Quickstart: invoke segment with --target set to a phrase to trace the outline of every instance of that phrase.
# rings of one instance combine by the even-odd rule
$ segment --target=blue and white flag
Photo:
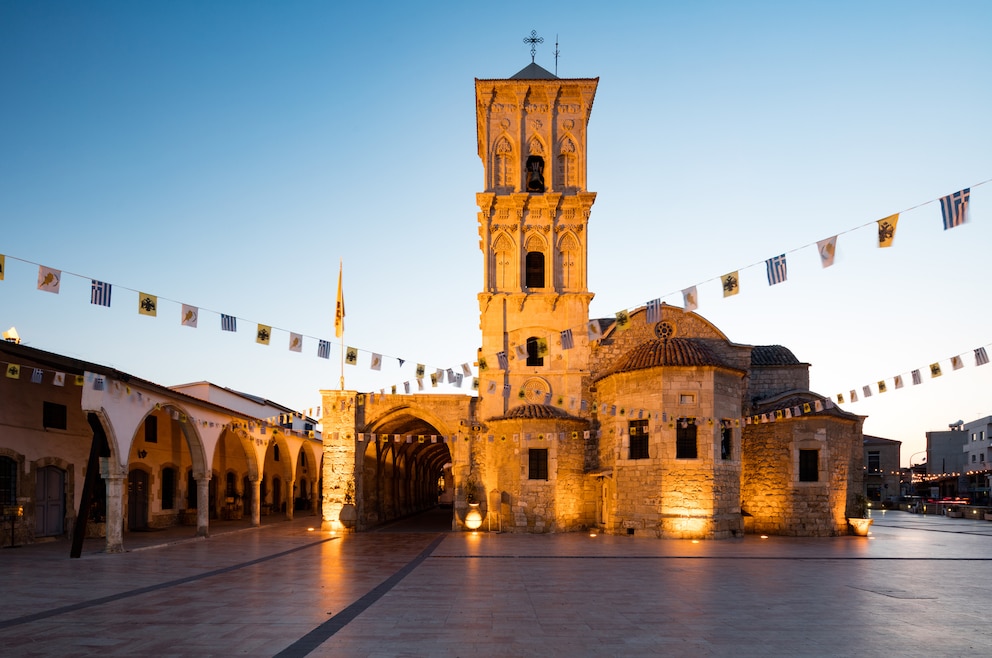
[[[91,280],[91,304],[111,307],[111,292],[112,288],[111,284],[95,280]]]
[[[221,314],[221,327],[223,331],[237,332],[236,321],[236,317],[228,315]]]
[[[978,366],[984,365],[989,363],[989,358],[986,351],[985,347],[979,347],[974,350],[975,361],[975,365]]]
[[[646,303],[646,322],[650,324],[654,324],[660,321],[661,317],[660,309],[661,301],[660,299],[654,299]]]
[[[561,332],[561,342],[563,350],[568,350],[574,348],[574,341],[573,334],[571,329],[567,329]]]
[[[967,221],[967,213],[970,196],[970,187],[941,198],[940,201],[943,219],[943,226],[944,230],[958,226]]]
[[[922,379],[921,375],[920,370],[916,369],[911,372],[911,374],[913,385],[918,385],[922,384]]]
[[[766,265],[768,281],[770,286],[786,281],[787,277],[787,272],[786,257],[783,253],[782,255],[767,260]]]
[[[508,370],[508,359],[507,355],[505,351],[501,351],[496,354],[499,368],[504,370]]]
[[[31,383],[42,383],[43,377],[43,370],[39,368],[34,368],[30,379]]]
[[[328,341],[320,339],[318,345],[318,349],[317,354],[319,358],[329,359],[330,349],[330,344]]]

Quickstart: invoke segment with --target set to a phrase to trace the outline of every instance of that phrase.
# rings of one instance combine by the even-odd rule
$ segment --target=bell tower
[[[582,380],[588,373],[588,308],[593,295],[587,289],[587,247],[589,214],[597,194],[587,191],[587,127],[599,79],[560,79],[533,62],[509,79],[475,79],[478,151],[483,164],[485,191],[477,193],[480,246],[483,256],[483,290],[479,294],[482,345],[480,356],[487,368],[480,370],[481,418],[503,416],[509,408],[523,404],[554,404],[577,416],[579,411],[574,401],[582,398]],[[571,343],[561,333],[571,329]]]

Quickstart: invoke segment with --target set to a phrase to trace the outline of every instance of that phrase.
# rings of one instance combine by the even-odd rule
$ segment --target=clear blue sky
[[[700,313],[739,343],[785,345],[811,366],[812,389],[829,396],[923,368],[926,383],[844,406],[867,417],[865,432],[903,441],[903,462],[925,446],[924,432],[992,413],[992,366],[974,368],[971,350],[992,343],[987,266],[992,234],[992,183],[973,189],[970,224],[944,232],[936,202],[903,214],[893,249],[876,249],[874,226],[844,232],[991,178],[992,4],[986,2],[612,3],[43,2],[0,3],[0,253],[7,255],[7,277],[0,284],[0,326],[16,326],[26,344],[104,364],[168,385],[204,379],[303,409],[319,405],[319,389],[339,387],[338,346],[329,361],[316,358],[316,337],[332,338],[338,262],[343,258],[347,313],[345,342],[360,349],[359,366],[346,368],[347,388],[375,391],[413,379],[414,363],[446,368],[473,361],[479,343],[477,294],[482,284],[474,196],[484,185],[476,147],[473,78],[509,77],[531,61],[525,38],[533,28],[544,38],[536,62],[554,72],[554,40],[558,35],[560,77],[601,77],[590,126],[588,187],[599,195],[590,220],[592,315],[609,316],[657,297],[681,306],[681,288],[699,284]],[[58,296],[35,290],[37,267],[37,262],[67,272]],[[840,232],[837,265],[822,270],[810,244]],[[762,261],[788,251],[789,281],[769,288]],[[751,265],[736,298],[723,299],[715,277]],[[89,305],[90,277],[115,284],[112,308]],[[136,291],[160,295],[159,318],[138,317]],[[180,327],[177,302],[201,306],[199,329]],[[254,344],[255,321],[277,327],[269,348]],[[238,334],[222,333],[212,310],[240,317]],[[288,330],[307,335],[302,355],[287,351]],[[382,372],[367,369],[371,352],[387,355]],[[931,381],[924,371],[939,359],[946,374]],[[964,354],[965,369],[951,373],[949,358]]]

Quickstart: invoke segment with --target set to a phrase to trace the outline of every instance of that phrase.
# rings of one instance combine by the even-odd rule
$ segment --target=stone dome
[[[672,366],[692,367],[697,366],[730,367],[716,356],[702,343],[692,339],[675,337],[667,340],[653,339],[642,343],[625,354],[607,371],[598,380],[610,375],[657,367]]]

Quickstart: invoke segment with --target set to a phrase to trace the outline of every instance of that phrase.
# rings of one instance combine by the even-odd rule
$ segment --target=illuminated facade
[[[368,395],[344,391],[324,391],[324,520],[334,527],[348,491],[353,491],[359,530],[437,504],[439,479],[453,496],[453,527],[462,527],[470,505],[478,505],[490,528],[513,532],[553,532],[596,528],[606,533],[691,538],[728,538],[750,531],[816,537],[846,532],[846,512],[862,485],[861,417],[840,411],[809,390],[808,367],[784,347],[738,345],[701,316],[668,305],[634,310],[626,320],[590,320],[587,258],[591,209],[597,195],[587,190],[587,130],[598,83],[597,78],[561,79],[533,63],[509,79],[475,80],[478,151],[483,167],[485,190],[476,194],[482,266],[478,397],[439,395]],[[747,422],[749,416],[772,422]]]

